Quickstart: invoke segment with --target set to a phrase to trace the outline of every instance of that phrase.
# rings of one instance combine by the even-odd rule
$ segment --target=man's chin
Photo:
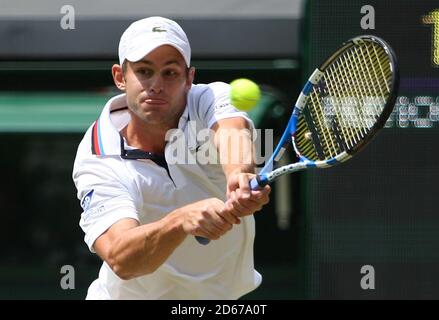
[[[165,124],[165,122],[162,113],[161,115],[154,112],[147,112],[145,113],[144,113],[139,117],[142,122],[149,125],[161,125]]]

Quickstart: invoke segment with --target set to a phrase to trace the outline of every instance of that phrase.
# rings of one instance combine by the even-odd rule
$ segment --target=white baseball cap
[[[118,54],[119,52],[119,62],[121,66],[125,60],[133,62],[139,61],[146,55],[158,47],[164,45],[170,45],[177,49],[182,55],[188,67],[190,67],[191,51],[190,45],[187,36],[183,30],[175,21],[161,17],[156,16],[143,19],[133,22],[125,31],[122,35],[120,40]]]

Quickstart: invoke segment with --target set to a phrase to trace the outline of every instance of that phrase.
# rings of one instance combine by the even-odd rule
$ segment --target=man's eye
[[[174,70],[167,70],[166,72],[165,70],[165,75],[169,77],[172,77],[177,75],[178,73]]]
[[[141,75],[150,75],[151,73],[151,71],[147,69],[139,69],[135,72]]]

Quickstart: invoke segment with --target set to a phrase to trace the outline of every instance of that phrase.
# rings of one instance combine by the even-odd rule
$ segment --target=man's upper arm
[[[136,227],[140,225],[138,221],[134,219],[128,218],[123,218],[112,225],[102,234],[96,239],[93,245],[94,250],[102,260],[107,261],[111,247],[114,245],[114,241],[121,237],[128,230]]]
[[[209,84],[205,90],[201,95],[198,102],[197,113],[201,120],[207,128],[212,128],[217,123],[222,120],[238,118],[246,119],[250,124],[251,128],[253,125],[247,113],[238,109],[231,103],[230,94],[230,85],[222,82],[215,82]]]
[[[84,239],[90,250],[94,253],[94,243],[98,237],[109,230],[114,224],[123,219],[128,219],[138,221],[139,219],[135,197],[135,190],[129,190],[116,172],[115,164],[107,159],[92,159],[83,160],[75,169],[74,176],[75,184],[78,190],[78,194],[83,210],[80,221],[80,225],[85,234]]]

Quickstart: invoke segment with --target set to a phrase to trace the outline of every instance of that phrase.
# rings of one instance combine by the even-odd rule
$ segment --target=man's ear
[[[196,71],[195,67],[190,67],[188,73],[187,84],[188,82],[189,88],[192,84],[195,76],[195,71]]]
[[[114,64],[112,67],[112,72],[113,80],[117,88],[121,90],[121,91],[125,91],[125,80],[122,66],[118,65],[119,64]]]

